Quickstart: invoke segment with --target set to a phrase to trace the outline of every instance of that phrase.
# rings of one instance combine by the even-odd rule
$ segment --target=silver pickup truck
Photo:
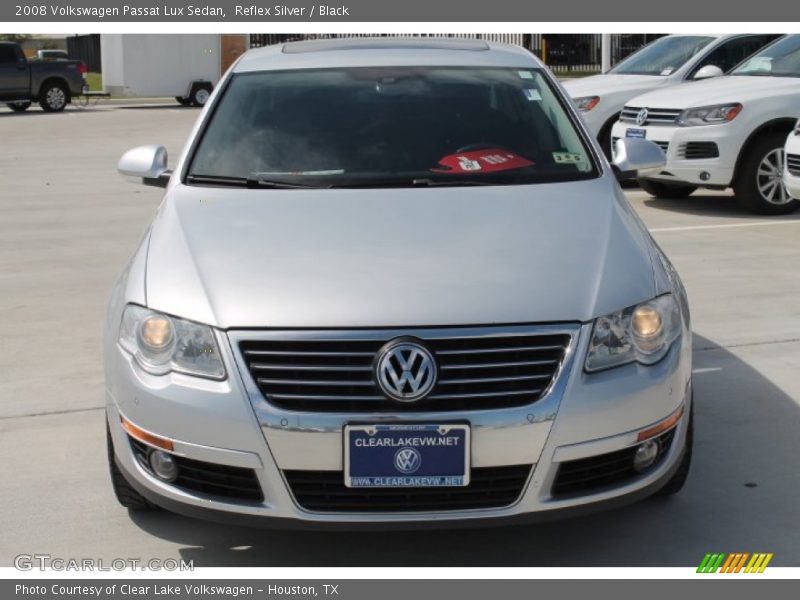
[[[28,61],[19,45],[11,42],[0,42],[0,100],[13,110],[19,112],[26,110],[36,100],[46,112],[61,112],[71,101],[72,97],[82,93],[86,84],[84,76],[87,67],[80,61]]]

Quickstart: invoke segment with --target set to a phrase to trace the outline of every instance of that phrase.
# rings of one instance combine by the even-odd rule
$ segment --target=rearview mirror
[[[649,170],[660,169],[666,165],[666,157],[662,149],[652,141],[640,138],[620,138],[615,143],[613,165],[617,172],[617,178],[621,180],[635,178],[640,172]]]
[[[171,171],[167,169],[167,151],[164,146],[156,145],[143,145],[129,150],[120,158],[117,169],[120,174],[141,179],[144,184],[165,188],[171,176]]]
[[[706,79],[715,77],[722,76],[724,73],[721,68],[715,65],[706,65],[700,69],[694,74],[693,79],[696,80]]]

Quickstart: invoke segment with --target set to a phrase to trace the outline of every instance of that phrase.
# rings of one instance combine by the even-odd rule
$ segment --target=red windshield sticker
[[[500,148],[489,148],[453,154],[444,157],[439,162],[442,168],[431,169],[432,172],[445,173],[490,172],[502,171],[521,168],[534,165],[533,162]]]

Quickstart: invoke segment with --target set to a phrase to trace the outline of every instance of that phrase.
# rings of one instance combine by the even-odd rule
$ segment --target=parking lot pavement
[[[699,192],[687,200],[654,200],[638,190],[627,190],[630,200],[683,276],[692,303],[695,356],[696,443],[693,470],[683,493],[669,500],[649,500],[630,507],[583,518],[535,526],[459,531],[334,534],[255,530],[203,523],[161,512],[132,516],[114,503],[106,470],[100,337],[106,296],[157,206],[160,190],[125,183],[114,171],[119,155],[130,146],[156,142],[165,144],[174,160],[199,111],[168,105],[157,107],[99,107],[48,115],[35,110],[19,115],[0,108],[0,131],[7,151],[0,167],[0,442],[2,488],[0,492],[0,565],[8,566],[19,553],[47,553],[58,557],[147,558],[184,557],[198,566],[351,565],[422,566],[697,565],[707,551],[774,552],[773,565],[800,565],[800,539],[797,535],[800,489],[800,380],[795,376],[800,359],[800,214],[763,219],[742,212],[727,194]]]

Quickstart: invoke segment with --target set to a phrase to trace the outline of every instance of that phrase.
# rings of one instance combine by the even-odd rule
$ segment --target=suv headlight
[[[686,109],[679,116],[677,122],[680,126],[697,126],[719,124],[727,123],[735,119],[742,110],[743,106],[738,103],[726,104]]]
[[[173,371],[206,378],[221,380],[227,376],[212,328],[208,326],[181,319],[135,305],[127,305],[124,311],[119,333],[119,344],[133,356],[142,369],[154,375],[162,375]]]
[[[596,107],[600,100],[600,96],[588,96],[575,98],[573,100],[578,110],[582,112],[586,112],[590,111],[595,107]]]
[[[794,135],[799,136],[800,136],[800,120],[798,120],[795,126],[794,131]]]
[[[645,302],[596,319],[585,363],[585,370],[591,372],[598,371],[634,362],[649,365],[656,363],[666,355],[673,342],[680,337],[682,324],[678,303],[670,293]]]

